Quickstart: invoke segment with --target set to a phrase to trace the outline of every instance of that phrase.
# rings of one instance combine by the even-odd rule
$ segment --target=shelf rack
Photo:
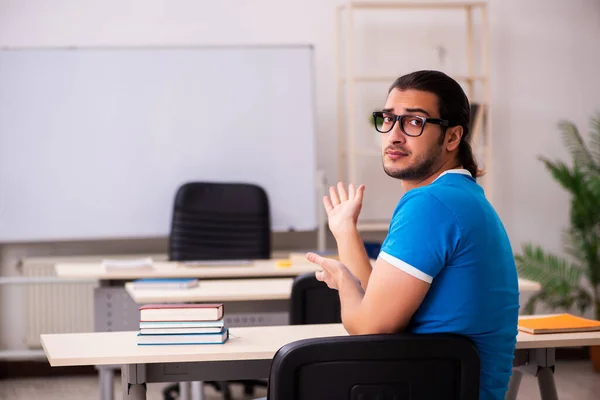
[[[466,85],[466,93],[472,103],[478,103],[477,115],[472,116],[471,143],[478,160],[483,162],[487,174],[478,180],[484,189],[488,199],[492,202],[493,196],[490,180],[492,166],[489,123],[488,119],[489,107],[489,22],[486,2],[477,1],[448,3],[432,2],[397,2],[347,2],[337,7],[335,24],[336,33],[337,95],[337,128],[339,180],[357,183],[357,161],[359,157],[381,157],[380,151],[366,150],[357,146],[356,136],[357,128],[354,119],[345,116],[355,116],[356,89],[358,84],[378,82],[391,84],[398,76],[367,76],[355,74],[354,56],[356,37],[354,14],[368,10],[429,10],[433,11],[448,10],[463,10],[465,14],[466,65],[467,69],[466,74],[450,75],[456,80]],[[474,12],[481,12],[480,35],[481,39],[479,71],[475,72],[474,39],[475,31]],[[358,228],[363,231],[380,231],[387,230],[390,221],[360,219]],[[482,86],[480,99],[475,100],[475,86],[479,82]]]

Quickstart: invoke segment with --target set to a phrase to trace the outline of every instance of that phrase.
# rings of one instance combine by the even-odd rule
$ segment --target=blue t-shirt
[[[518,279],[512,250],[505,229],[494,209],[485,197],[482,189],[467,170],[451,170],[442,174],[431,184],[408,191],[401,199],[394,212],[388,234],[383,244],[379,257],[402,270],[424,281],[431,283],[431,287],[419,308],[413,316],[406,330],[415,333],[456,333],[470,338],[478,349],[481,367],[480,384],[480,399],[504,400],[512,370],[512,363],[516,342],[519,302]]]

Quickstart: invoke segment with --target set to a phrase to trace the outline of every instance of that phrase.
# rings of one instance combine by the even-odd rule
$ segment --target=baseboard
[[[93,375],[98,373],[94,366],[59,367],[51,367],[47,361],[2,361],[0,364],[0,379],[8,379],[23,378],[56,376]]]

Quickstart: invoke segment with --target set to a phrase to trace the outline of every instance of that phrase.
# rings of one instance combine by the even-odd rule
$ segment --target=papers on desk
[[[106,270],[112,272],[120,272],[153,270],[153,262],[152,258],[148,257],[149,258],[129,259],[104,259],[102,263]]]
[[[249,266],[254,264],[253,260],[246,260],[234,259],[232,260],[200,260],[180,261],[181,264],[187,267],[197,267],[218,266]]]
[[[144,278],[142,279],[135,280],[131,283],[135,289],[185,289],[194,288],[198,286],[199,281],[195,278]]]

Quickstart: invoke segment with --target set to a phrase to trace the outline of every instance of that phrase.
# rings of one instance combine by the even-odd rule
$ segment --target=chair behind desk
[[[317,280],[313,272],[297,276],[293,282],[290,303],[290,325],[312,324],[337,323],[341,323],[341,309],[338,291],[329,288],[325,283]]]
[[[276,354],[271,365],[268,393],[268,400],[408,400],[434,399],[457,400],[475,400],[479,398],[480,365],[478,351],[469,339],[454,335],[425,335],[400,334],[396,335],[363,335],[307,339],[285,345]]]
[[[232,259],[269,259],[271,251],[271,227],[269,201],[266,192],[261,187],[252,184],[236,183],[190,182],[181,186],[175,196],[169,242],[169,260],[177,261]]]

